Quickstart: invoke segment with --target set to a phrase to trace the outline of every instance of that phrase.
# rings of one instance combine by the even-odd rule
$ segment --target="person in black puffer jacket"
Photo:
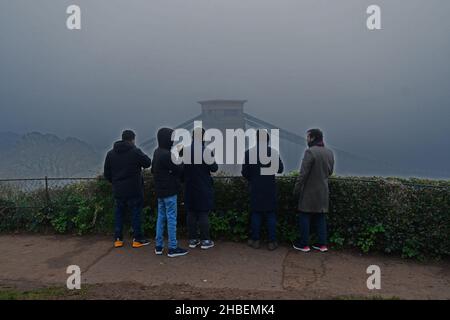
[[[123,247],[123,237],[122,233],[123,225],[123,214],[127,206],[132,212],[132,222],[134,237],[132,246],[136,248],[149,244],[148,240],[143,238],[141,223],[141,215],[143,204],[143,183],[142,168],[149,168],[151,165],[151,159],[135,146],[135,133],[130,130],[125,130],[122,134],[122,140],[114,143],[113,149],[108,152],[104,164],[104,177],[112,184],[115,201],[115,237],[114,247]]]
[[[165,225],[167,222],[168,236],[168,256],[171,257],[181,256],[187,254],[186,250],[179,247],[177,241],[176,235],[177,219],[177,196],[180,190],[180,179],[183,169],[183,164],[175,164],[172,160],[172,155],[171,150],[173,145],[172,136],[173,130],[169,128],[162,128],[157,132],[158,148],[154,151],[152,171],[153,176],[155,191],[158,203],[158,214],[156,228],[156,234],[155,253],[160,256],[163,252],[164,246],[164,231]]]

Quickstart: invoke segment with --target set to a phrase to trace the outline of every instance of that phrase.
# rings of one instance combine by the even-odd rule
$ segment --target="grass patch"
[[[86,289],[76,290],[69,290],[63,287],[49,287],[45,288],[23,291],[14,289],[0,289],[0,300],[48,300],[68,298],[72,298],[79,299],[83,298],[86,294]]]

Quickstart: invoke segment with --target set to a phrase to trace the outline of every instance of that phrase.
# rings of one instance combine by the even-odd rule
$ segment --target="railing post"
[[[46,205],[47,210],[50,206],[50,200],[48,184],[48,178],[49,177],[45,176],[45,189]]]

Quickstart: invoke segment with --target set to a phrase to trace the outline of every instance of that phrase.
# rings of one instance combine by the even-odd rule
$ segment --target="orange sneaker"
[[[123,247],[123,240],[121,238],[117,238],[114,242],[114,247],[117,248]]]
[[[149,245],[150,243],[150,241],[146,239],[133,239],[132,247],[134,248],[138,248]]]

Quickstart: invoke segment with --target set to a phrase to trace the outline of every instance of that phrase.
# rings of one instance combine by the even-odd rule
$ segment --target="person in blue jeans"
[[[128,207],[132,214],[132,227],[134,236],[134,240],[132,246],[135,248],[145,245],[149,244],[148,240],[144,243],[142,240],[141,214],[143,206],[143,197],[135,197],[131,198],[115,198],[115,236],[114,234],[115,241],[115,247],[120,247],[124,244],[122,242],[123,218],[123,214]]]
[[[135,133],[129,129],[122,132],[122,140],[115,142],[113,148],[107,154],[104,165],[104,176],[108,181],[112,183],[113,194],[115,199],[115,223],[114,246],[116,248],[124,247],[123,237],[122,233],[123,225],[123,215],[127,206],[132,212],[132,225],[134,235],[132,245],[133,248],[139,248],[149,244],[149,240],[143,237],[141,225],[141,214],[143,205],[144,189],[144,183],[142,173],[142,168],[149,168],[151,164],[151,159],[135,146]]]
[[[321,246],[325,246],[327,242],[327,230],[325,213],[314,213],[300,212],[299,215],[300,236],[300,240],[299,244],[296,248],[306,248],[309,244],[310,232],[310,228],[311,222],[316,225],[317,230],[318,242],[319,245],[313,245],[314,249],[322,251],[327,251],[326,247],[321,248]]]
[[[277,151],[269,146],[269,136],[266,130],[258,130],[257,135],[256,146],[246,151],[244,162],[242,166],[242,175],[249,182],[251,215],[251,237],[248,242],[248,245],[256,249],[260,249],[260,233],[262,220],[265,218],[268,231],[269,242],[268,247],[269,250],[275,250],[278,246],[276,235],[276,220],[277,194],[275,177],[275,173],[282,173],[284,169],[283,163]],[[262,164],[260,160],[259,148],[267,148],[266,156],[270,157],[272,155],[278,162],[278,168],[269,174],[262,173],[262,168],[269,168],[272,163]],[[256,156],[255,164],[250,162],[252,151]]]
[[[156,229],[156,245],[155,254],[161,254],[164,247],[164,230],[167,224],[168,234],[168,246],[169,250],[178,247],[176,235],[177,221],[177,195],[175,195],[157,199],[158,205],[158,213]]]
[[[298,197],[298,204],[300,231],[300,240],[293,244],[294,249],[304,252],[308,252],[312,249],[309,246],[309,233],[311,219],[317,223],[318,243],[314,244],[312,248],[321,252],[328,252],[327,242],[326,215],[329,211],[329,194],[328,179],[332,175],[334,168],[334,156],[332,150],[325,147],[322,130],[318,129],[311,129],[307,131],[307,141],[308,149],[306,149],[300,168],[300,171],[295,184],[294,191],[294,196]]]
[[[177,198],[180,188],[180,177],[183,171],[183,164],[176,164],[172,161],[171,150],[173,145],[172,136],[173,130],[169,128],[162,128],[157,132],[158,148],[154,151],[153,165],[151,171],[153,175],[155,192],[157,197],[158,207],[158,212],[156,228],[155,249],[155,254],[159,255],[163,254],[164,246],[164,235],[165,227],[167,224],[168,238],[168,256],[171,257],[186,255],[188,251],[178,246],[176,234],[177,228]]]

